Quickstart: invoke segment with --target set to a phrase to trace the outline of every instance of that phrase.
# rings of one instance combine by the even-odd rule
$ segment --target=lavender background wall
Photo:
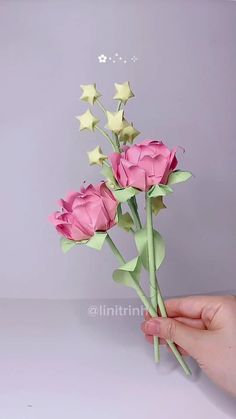
[[[55,202],[69,190],[78,188],[83,180],[95,181],[100,179],[98,168],[88,166],[86,152],[100,142],[108,152],[104,139],[88,133],[80,133],[74,116],[86,111],[86,104],[79,101],[80,85],[96,81],[98,87],[104,94],[104,103],[111,107],[114,82],[130,81],[136,96],[127,106],[127,114],[143,134],[139,138],[162,138],[171,146],[178,144],[186,149],[185,155],[180,157],[181,167],[192,170],[197,177],[185,184],[176,186],[174,195],[167,199],[168,209],[161,214],[157,225],[166,240],[167,258],[158,276],[165,295],[212,292],[235,288],[236,248],[235,210],[236,206],[235,182],[236,128],[235,116],[236,94],[236,24],[236,2],[213,0],[138,0],[116,1],[112,0],[24,1],[8,1],[0,0],[0,176],[1,190],[0,297],[59,298],[133,296],[133,292],[112,282],[111,275],[116,263],[106,246],[101,254],[83,247],[80,251],[74,250],[65,256],[61,254],[58,238],[46,218],[56,207]],[[113,56],[117,52],[127,59],[135,55],[140,59],[135,63],[98,64],[97,56],[102,53]],[[129,258],[136,251],[123,232],[113,231],[113,235]],[[94,112],[100,116],[99,109]]]

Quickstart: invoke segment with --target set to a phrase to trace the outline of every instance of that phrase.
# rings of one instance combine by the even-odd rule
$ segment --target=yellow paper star
[[[101,166],[102,166],[104,161],[107,160],[108,157],[105,155],[104,155],[100,146],[97,146],[92,150],[88,152],[87,152],[89,160],[89,164],[92,165],[97,164]]]
[[[92,105],[94,105],[94,102],[102,95],[97,91],[96,86],[96,84],[89,84],[87,85],[81,85],[80,87],[82,88],[83,92],[80,98],[82,100],[87,102]]]
[[[139,131],[134,128],[132,123],[128,123],[127,121],[124,121],[123,126],[124,126],[122,130],[120,131],[119,136],[119,140],[121,141],[128,142],[132,144],[134,140],[140,133]]]
[[[113,98],[116,100],[121,100],[125,105],[129,98],[135,97],[134,96],[134,95],[130,88],[130,85],[128,81],[121,84],[115,83],[116,92]]]
[[[89,108],[85,113],[81,115],[76,117],[76,119],[78,119],[80,123],[80,130],[88,129],[89,130],[94,131],[96,125],[99,121],[91,112]]]
[[[106,127],[115,133],[119,133],[122,130],[123,126],[123,115],[124,111],[122,110],[120,110],[116,112],[110,112],[108,111],[106,112],[107,116],[107,122],[108,120]]]

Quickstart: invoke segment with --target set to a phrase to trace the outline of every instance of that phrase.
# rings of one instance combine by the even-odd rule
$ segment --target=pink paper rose
[[[161,141],[151,140],[146,140],[138,144],[135,144],[129,147],[124,145],[122,153],[112,153],[110,156],[110,160],[114,176],[120,186],[124,188],[131,186],[144,191],[149,190],[151,186],[158,184],[166,184],[170,173],[176,168],[178,162],[175,155],[176,151],[175,147],[171,152]]]
[[[82,187],[80,192],[70,192],[65,200],[61,199],[58,203],[62,208],[61,212],[59,211],[53,213],[48,219],[53,223],[60,234],[68,239],[78,241],[88,239],[97,231],[106,231],[112,227],[115,223],[116,212],[118,203],[112,193],[107,187],[105,183],[103,182],[95,186],[90,184],[87,188]]]

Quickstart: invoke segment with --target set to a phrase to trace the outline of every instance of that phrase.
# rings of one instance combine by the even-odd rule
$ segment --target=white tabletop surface
[[[190,361],[193,372],[191,378],[186,378],[171,355],[163,349],[161,364],[157,367],[153,361],[152,346],[145,342],[139,328],[142,317],[125,315],[115,316],[101,314],[107,306],[117,304],[112,299],[104,302],[80,300],[69,301],[47,300],[1,300],[0,305],[0,419],[97,419],[140,418],[183,419],[208,418],[220,419],[236,417],[236,400],[224,393],[213,385],[196,366],[194,362]],[[122,305],[135,305],[136,301],[123,300]],[[90,305],[96,306],[92,315],[87,313]]]

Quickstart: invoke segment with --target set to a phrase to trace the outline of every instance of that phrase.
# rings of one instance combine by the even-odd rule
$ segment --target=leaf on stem
[[[131,197],[135,196],[139,191],[138,189],[131,187],[126,187],[128,188],[121,189],[117,189],[113,191],[112,191],[114,195],[118,202],[124,202],[128,201]]]
[[[112,187],[110,188],[115,189],[119,187],[113,175],[112,168],[108,165],[106,164],[105,166],[104,164],[101,170],[101,174],[109,181],[109,183],[108,187]]]
[[[126,263],[113,272],[113,279],[115,282],[122,283],[122,284],[132,288],[135,288],[135,283],[139,282],[139,280],[141,269],[141,262],[139,257],[137,257]]]
[[[175,170],[177,171],[174,171],[169,175],[168,182],[167,184],[170,185],[186,181],[187,180],[191,177],[192,177],[192,173],[187,171]]]
[[[160,196],[165,196],[173,192],[173,191],[168,185],[164,185],[160,184],[158,185],[154,185],[147,193],[149,198],[152,198]]]
[[[66,237],[61,238],[60,243],[63,253],[67,253],[70,250],[75,246],[84,244],[91,248],[93,248],[100,251],[105,241],[107,234],[107,232],[95,232],[93,236],[90,239],[86,240],[76,241],[65,238]]]
[[[118,226],[128,232],[129,232],[132,227],[133,227],[134,223],[132,218],[128,211],[127,213],[121,214],[123,213],[118,213]]]
[[[67,253],[70,250],[75,246],[78,245],[85,244],[89,241],[88,240],[84,240],[78,241],[71,240],[64,237],[60,239],[60,243],[61,249],[63,252],[63,253]]]
[[[136,246],[140,256],[142,264],[146,270],[149,270],[148,244],[147,233],[147,228],[143,228],[135,232],[135,240]],[[165,257],[165,246],[164,241],[160,233],[153,229],[154,243],[155,262],[156,270],[158,270]]]
[[[70,250],[76,245],[78,244],[78,242],[71,240],[68,239],[64,237],[60,239],[60,243],[61,249],[63,253],[67,253]]]
[[[163,201],[163,197],[161,196],[157,196],[159,197],[152,198],[151,202],[152,208],[152,212],[153,210],[154,215],[157,215],[161,209],[165,209],[166,207]]]
[[[97,250],[101,250],[105,241],[107,234],[107,232],[96,232],[86,243],[87,246]]]

